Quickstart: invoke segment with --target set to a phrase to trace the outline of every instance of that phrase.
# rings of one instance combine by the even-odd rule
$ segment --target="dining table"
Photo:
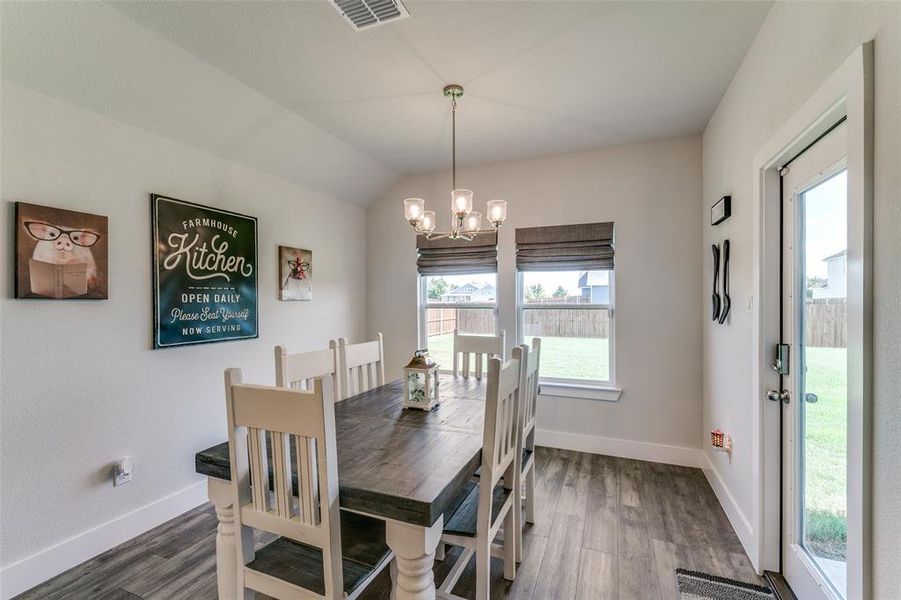
[[[432,600],[437,596],[432,570],[436,550],[444,525],[444,518],[480,466],[486,379],[441,374],[439,380],[439,405],[428,411],[403,407],[403,380],[397,380],[335,403],[340,508],[384,520],[386,527],[386,542],[394,553],[396,562],[393,572],[393,597],[397,600]],[[225,600],[237,599],[238,554],[228,441],[195,453],[195,470],[208,478],[208,499],[214,505],[218,521],[216,544],[217,579],[219,598]],[[242,555],[247,559],[253,556],[253,536],[245,535]]]

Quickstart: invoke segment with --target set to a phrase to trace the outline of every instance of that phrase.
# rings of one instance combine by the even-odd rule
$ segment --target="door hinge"
[[[781,375],[789,375],[789,361],[790,349],[788,344],[781,343],[776,345],[776,355],[774,363],[772,366],[775,371]]]

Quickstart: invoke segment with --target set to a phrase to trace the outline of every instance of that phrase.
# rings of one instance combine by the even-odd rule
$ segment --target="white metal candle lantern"
[[[429,359],[427,350],[417,350],[409,364],[404,369],[404,389],[403,404],[405,408],[414,408],[427,411],[439,404],[439,382],[438,371],[439,365]]]

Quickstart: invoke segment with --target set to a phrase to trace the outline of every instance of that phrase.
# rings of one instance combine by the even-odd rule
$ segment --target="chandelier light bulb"
[[[415,229],[419,232],[427,235],[432,233],[436,227],[435,212],[433,211],[427,210],[422,212],[422,216]]]
[[[476,211],[472,211],[464,218],[463,227],[463,231],[466,233],[473,233],[477,232],[481,229],[482,219],[482,214]]]
[[[467,215],[472,211],[473,192],[471,190],[463,189],[456,189],[451,192],[452,202],[451,208],[453,213],[457,216],[460,217]]]
[[[495,226],[498,226],[506,220],[507,212],[507,201],[496,199],[487,202],[487,216],[490,223]]]
[[[405,219],[412,224],[416,224],[422,219],[425,205],[424,200],[420,198],[409,198],[404,200]]]

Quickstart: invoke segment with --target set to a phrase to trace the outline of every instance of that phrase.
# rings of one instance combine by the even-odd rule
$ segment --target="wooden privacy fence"
[[[427,336],[439,335],[453,332],[457,325],[457,309],[447,308],[432,308],[427,310]]]
[[[588,309],[525,309],[523,316],[524,336],[581,337],[609,337],[609,314],[606,310]],[[809,299],[805,304],[805,340],[807,346],[840,348],[847,347],[847,303],[845,298]],[[428,336],[452,333],[455,328],[465,333],[494,334],[494,316],[491,309],[475,309],[433,308],[428,310]]]
[[[484,334],[495,334],[495,328],[493,309],[475,308],[429,308],[427,312],[427,318],[428,336],[447,334],[451,333],[458,327],[461,333]]]
[[[847,347],[847,302],[845,298],[808,299],[805,304],[805,344],[810,347],[818,347],[841,348]]]
[[[590,309],[525,309],[523,315],[524,336],[577,337],[609,337],[609,314],[606,310]],[[456,326],[462,333],[493,334],[495,330],[493,310],[489,309],[467,309],[435,308],[428,311],[428,336],[452,333]]]
[[[523,328],[525,336],[576,337],[596,337],[607,338],[609,334],[609,311],[602,309],[546,309],[524,309],[523,314]]]

